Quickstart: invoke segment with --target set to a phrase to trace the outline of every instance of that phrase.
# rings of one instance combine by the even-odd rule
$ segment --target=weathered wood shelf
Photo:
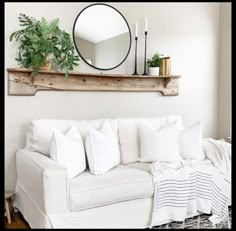
[[[18,95],[33,96],[37,91],[41,90],[86,91],[154,91],[161,92],[165,96],[173,96],[178,95],[178,86],[180,75],[168,76],[156,76],[128,75],[108,74],[74,73],[70,73],[68,79],[65,79],[65,73],[56,71],[46,70],[41,70],[37,76],[35,76],[33,70],[29,69],[17,68],[8,68],[8,95]]]

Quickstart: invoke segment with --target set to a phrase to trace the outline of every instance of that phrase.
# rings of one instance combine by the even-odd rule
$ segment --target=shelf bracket
[[[168,78],[165,78],[165,83],[164,84],[165,88],[167,88],[169,83],[172,81],[172,77]]]

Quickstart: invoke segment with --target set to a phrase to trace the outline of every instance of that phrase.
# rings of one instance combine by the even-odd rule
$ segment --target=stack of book
[[[171,76],[171,57],[163,57],[162,59],[161,57],[160,71],[160,75],[165,76]]]

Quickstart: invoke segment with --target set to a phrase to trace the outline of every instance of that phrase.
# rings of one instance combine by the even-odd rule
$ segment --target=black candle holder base
[[[133,75],[138,75],[137,70],[137,42],[138,38],[136,35],[135,39],[136,43],[135,44],[135,69]]]
[[[145,47],[144,60],[144,71],[143,75],[147,75],[146,64],[146,57],[147,43],[147,31],[145,31]]]

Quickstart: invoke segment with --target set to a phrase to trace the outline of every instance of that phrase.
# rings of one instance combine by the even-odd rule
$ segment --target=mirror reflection
[[[80,56],[86,63],[95,68],[103,70],[107,70],[112,69],[122,64],[128,55],[130,50],[131,42],[131,36],[130,29],[127,22],[120,12],[114,8],[108,5],[104,4],[94,4],[87,7],[79,13],[74,25],[73,35],[75,46]]]

